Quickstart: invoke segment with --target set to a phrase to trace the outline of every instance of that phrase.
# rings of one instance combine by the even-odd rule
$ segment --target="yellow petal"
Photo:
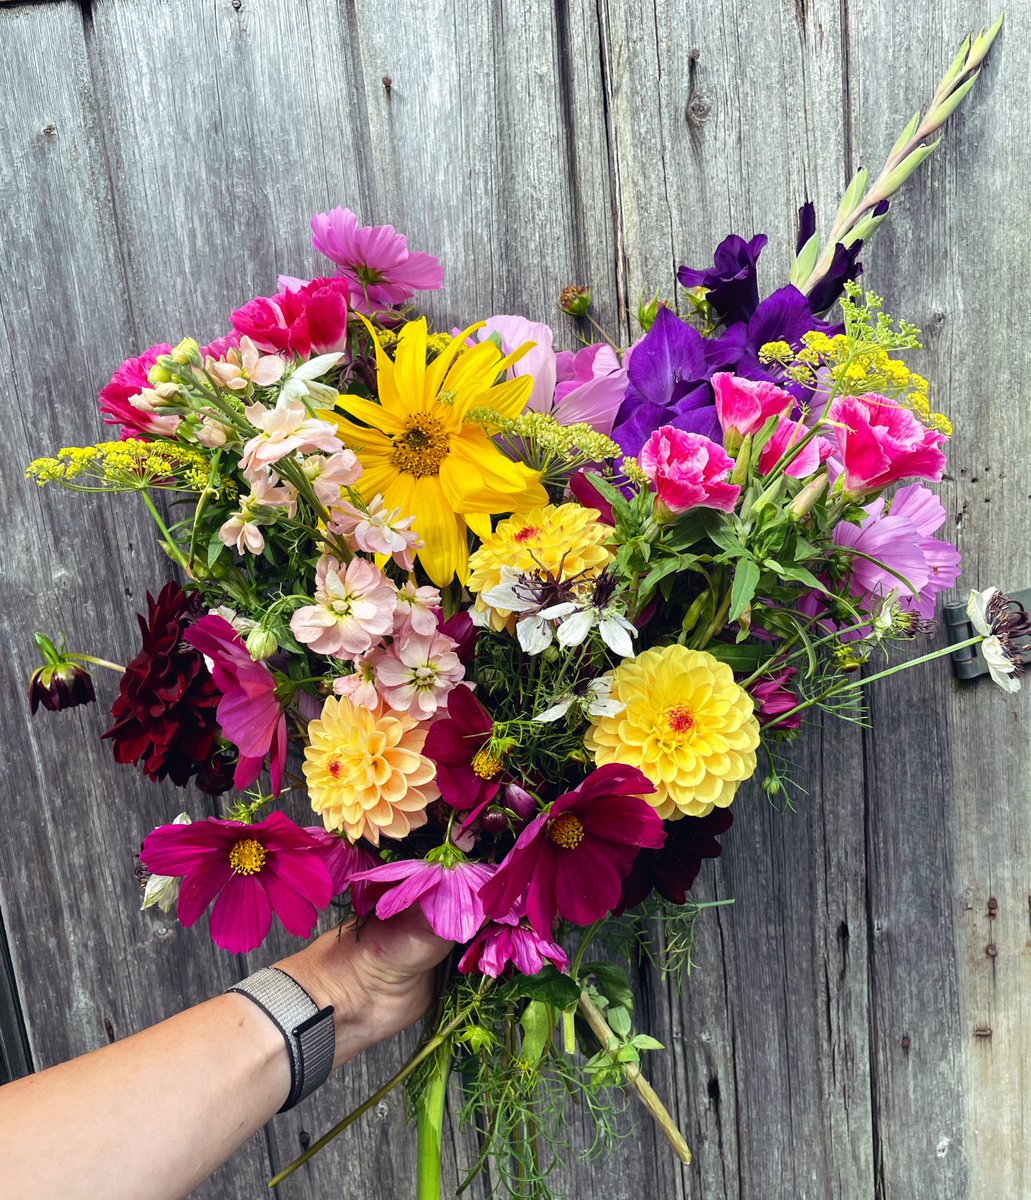
[[[395,434],[403,432],[407,426],[402,418],[388,410],[384,406],[373,401],[356,395],[343,394],[338,397],[337,410],[342,411],[371,427],[387,434]],[[328,419],[334,419],[334,414],[327,413]]]
[[[415,481],[411,503],[414,511],[415,527],[425,541],[425,546],[416,553],[435,586],[444,587],[457,575],[463,584],[468,573],[468,548],[464,521],[456,515],[446,500],[436,477],[428,476]]]

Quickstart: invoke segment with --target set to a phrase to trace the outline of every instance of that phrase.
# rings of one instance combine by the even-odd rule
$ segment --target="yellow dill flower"
[[[731,668],[707,653],[676,644],[647,650],[633,659],[625,659],[613,673],[612,699],[627,706],[616,716],[598,718],[588,731],[584,743],[598,766],[615,762],[638,767],[658,789],[646,798],[663,818],[707,815],[713,808],[729,806],[739,785],[755,772],[759,730],[751,697],[735,682]]]
[[[468,589],[477,596],[476,607],[478,611],[489,611],[491,626],[498,631],[510,623],[511,613],[489,607],[481,595],[502,582],[502,567],[508,567],[520,573],[531,573],[543,569],[567,580],[585,574],[596,575],[612,560],[613,555],[607,544],[613,531],[599,521],[599,511],[572,503],[557,506],[549,505],[511,516],[500,522],[497,528],[471,556]]]
[[[422,753],[427,728],[411,717],[379,706],[375,711],[353,703],[346,697],[328,697],[319,718],[309,722],[303,769],[313,810],[322,817],[327,831],[343,831],[352,842],[364,836],[377,846],[381,835],[401,839],[426,823],[425,807],[439,796],[434,763]]]
[[[379,403],[353,394],[339,396],[336,411],[321,414],[336,423],[342,438],[355,450],[364,470],[360,486],[367,500],[382,493],[386,508],[417,517],[415,527],[426,543],[416,554],[434,584],[445,587],[456,574],[463,583],[468,576],[468,528],[481,538],[491,535],[491,515],[519,511],[548,503],[539,473],[504,456],[481,426],[467,418],[471,409],[483,404],[510,418],[523,411],[533,386],[531,376],[496,382],[530,345],[505,357],[493,341],[484,341],[464,350],[465,340],[478,324],[458,335],[431,363],[427,363],[427,324],[422,318],[401,328],[393,362],[376,342]]]
[[[81,447],[64,447],[53,457],[37,459],[27,467],[26,475],[42,486],[53,481],[73,490],[118,492],[151,489],[202,491],[208,480],[208,464],[203,454],[193,448],[171,443],[125,439]]]

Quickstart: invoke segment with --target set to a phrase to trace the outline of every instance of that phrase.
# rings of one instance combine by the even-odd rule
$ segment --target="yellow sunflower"
[[[507,356],[490,340],[463,350],[468,335],[482,326],[475,325],[451,340],[432,362],[427,363],[427,326],[424,318],[407,324],[400,330],[393,362],[376,340],[379,402],[352,395],[340,395],[336,412],[323,414],[335,422],[345,442],[356,451],[364,471],[360,485],[367,499],[381,493],[387,507],[415,517],[415,528],[426,544],[416,555],[434,584],[445,587],[456,575],[463,584],[468,576],[468,528],[482,539],[491,533],[491,515],[521,511],[549,502],[538,472],[505,457],[479,424],[467,420],[470,410],[485,406],[508,418],[521,413],[533,388],[531,376],[496,382],[530,345]]]

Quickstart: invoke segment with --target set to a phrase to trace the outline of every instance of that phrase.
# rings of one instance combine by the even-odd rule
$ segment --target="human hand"
[[[412,1024],[427,1011],[433,998],[434,970],[453,946],[434,934],[418,906],[386,921],[373,917],[363,923],[357,933],[353,922],[324,934],[299,952],[275,964],[301,984],[319,1006],[333,1005],[336,1030],[335,1067]]]

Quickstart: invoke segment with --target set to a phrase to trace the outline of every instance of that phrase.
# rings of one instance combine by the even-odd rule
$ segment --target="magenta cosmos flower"
[[[496,920],[511,912],[524,895],[528,920],[540,935],[548,937],[556,914],[577,925],[586,925],[610,913],[620,902],[623,877],[629,872],[640,849],[662,847],[666,836],[660,816],[642,797],[656,790],[639,769],[614,762],[598,768],[573,791],[560,795],[549,811],[541,814],[527,825],[492,879],[483,888],[482,897],[485,914]]]
[[[234,785],[240,789],[248,787],[259,775],[268,756],[273,794],[278,794],[287,757],[288,741],[286,718],[276,694],[275,678],[264,662],[254,662],[242,638],[228,621],[217,615],[207,615],[183,633],[186,641],[212,660],[212,677],[222,696],[217,708],[217,717],[226,738],[238,747],[239,758],[234,777]]]
[[[280,812],[273,812],[264,822],[253,824],[211,818],[186,825],[167,824],[156,829],[144,840],[140,860],[152,874],[183,878],[178,901],[178,918],[184,927],[192,926],[214,901],[210,919],[210,933],[217,945],[235,954],[250,951],[263,942],[275,913],[289,933],[305,938],[311,933],[319,911],[329,905],[334,888],[320,843]]]
[[[440,289],[443,285],[443,268],[439,260],[429,254],[409,251],[407,240],[390,225],[360,227],[356,214],[347,208],[337,207],[327,213],[315,213],[311,222],[313,247],[337,264],[339,274],[351,283],[352,302],[357,309],[398,306],[409,300],[416,291]]]
[[[437,781],[443,801],[459,811],[472,810],[466,824],[494,799],[500,786],[503,762],[488,750],[493,728],[493,720],[468,687],[459,685],[450,692],[447,699],[447,716],[437,720],[430,726],[423,751],[437,766]]]
[[[498,922],[491,922],[477,934],[457,965],[462,974],[478,973],[493,978],[499,978],[510,965],[523,975],[536,975],[548,961],[564,972],[568,964],[567,953],[550,937],[542,936],[522,919],[523,915],[514,913]]]
[[[388,919],[418,903],[433,930],[438,936],[459,943],[469,942],[486,919],[479,891],[497,868],[486,864],[460,861],[449,867],[440,863],[414,859],[383,864],[352,876],[352,899],[356,914],[365,917],[374,908],[379,919]]]

